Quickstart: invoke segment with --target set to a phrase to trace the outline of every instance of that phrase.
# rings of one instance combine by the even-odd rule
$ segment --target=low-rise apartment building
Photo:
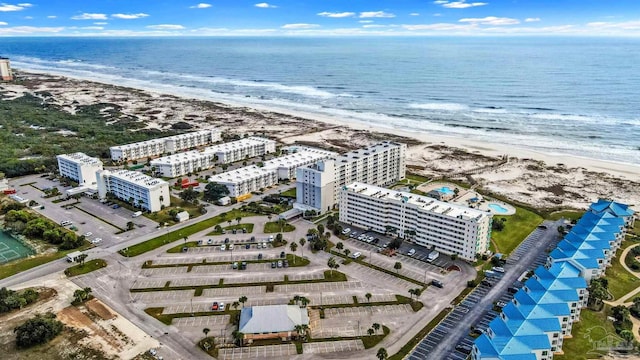
[[[212,144],[221,140],[221,134],[219,130],[212,129],[204,130],[139,142],[129,144],[110,147],[111,158],[115,161],[127,161],[158,156],[167,153],[171,153],[196,147]]]
[[[404,178],[406,173],[406,144],[389,141],[385,141],[366,148],[357,150],[325,160],[320,161],[309,166],[298,168],[296,179],[296,205],[305,209],[311,209],[322,212],[329,210],[338,204],[341,188],[346,185],[357,182],[380,186],[390,185]]]
[[[81,186],[92,185],[96,185],[96,172],[103,169],[103,164],[101,160],[97,158],[91,157],[83,153],[77,152],[77,153],[58,155],[57,158],[59,174],[64,177],[69,178],[77,182]]]
[[[274,169],[267,169],[252,165],[220,174],[215,175],[209,178],[209,181],[224,185],[228,188],[230,197],[239,197],[243,195],[249,194],[260,189],[272,186],[278,183],[277,171]]]
[[[296,151],[284,156],[278,157],[265,162],[264,163],[264,168],[269,169],[274,169],[277,171],[279,179],[284,180],[292,179],[296,178],[296,170],[301,167],[313,164],[320,160],[326,159],[337,155],[337,153],[317,148],[305,147],[298,147]]]
[[[221,144],[206,148],[204,151],[210,153],[214,153],[217,157],[218,163],[225,164],[260,156],[276,152],[276,141],[261,137],[252,136],[243,139]]]
[[[478,254],[488,251],[491,232],[492,215],[493,214],[459,205],[442,202],[435,199],[406,192],[396,191],[372,185],[356,182],[342,188],[340,196],[340,221],[349,224],[381,233],[391,232],[397,235],[408,239],[422,246],[430,247],[447,254],[456,254],[461,258],[473,262]]]
[[[108,171],[110,170],[101,170],[96,173],[98,186],[98,194],[101,200],[106,198],[108,193],[119,199],[140,207],[145,210],[152,212],[160,211],[162,208],[170,205],[170,199],[169,184],[163,180],[151,177],[139,172],[126,170]]]

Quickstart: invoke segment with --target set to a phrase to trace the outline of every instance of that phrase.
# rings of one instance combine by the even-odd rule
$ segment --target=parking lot
[[[338,352],[355,351],[359,351],[364,350],[364,345],[361,340],[343,340],[339,341],[322,342],[308,343],[303,343],[303,349],[304,353],[309,353],[316,354]]]
[[[233,348],[223,348],[219,350],[219,358],[226,360],[259,359],[265,358],[269,357],[282,358],[298,354],[295,345],[291,344],[284,344],[282,345],[273,345],[249,347]]]

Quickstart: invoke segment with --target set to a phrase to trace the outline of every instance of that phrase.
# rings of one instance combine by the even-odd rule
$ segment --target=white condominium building
[[[228,196],[233,197],[237,197],[277,184],[278,180],[277,171],[274,169],[267,169],[252,165],[213,176],[209,178],[209,181],[224,185],[228,188],[230,192]]]
[[[188,151],[158,158],[151,161],[150,165],[155,168],[155,171],[162,176],[171,178],[209,169],[213,167],[218,163],[228,163],[267,154],[275,152],[276,142],[268,139],[257,137],[250,137],[245,139],[217,145],[205,148],[203,151]]]
[[[59,155],[57,157],[59,173],[62,176],[67,177],[76,181],[81,185],[96,185],[96,172],[103,169],[103,163],[97,158],[91,157],[83,153],[78,152],[78,153]]]
[[[336,156],[337,153],[321,149],[308,147],[298,147],[296,152],[283,156],[269,160],[264,163],[264,168],[277,170],[279,179],[292,179],[296,177],[296,170],[300,167],[313,164],[318,161]]]
[[[275,152],[276,150],[276,142],[267,138],[257,137],[249,137],[243,139],[227,143],[219,144],[205,149],[204,152],[208,153],[212,153],[216,155],[219,163],[230,163]]]
[[[155,170],[156,173],[164,177],[169,177],[171,178],[208,169],[214,167],[216,163],[214,153],[195,151],[188,151],[155,159],[150,162],[151,167]]]
[[[0,57],[0,80],[7,81],[12,81],[13,79],[13,75],[10,64],[10,60],[7,58]]]
[[[381,233],[391,231],[399,236],[408,238],[420,245],[427,247],[433,246],[437,250],[447,254],[456,254],[461,258],[471,261],[475,260],[475,255],[486,251],[489,247],[491,230],[492,214],[463,206],[443,202],[427,197],[405,192],[401,192],[357,182],[342,188],[340,196],[340,221],[349,224]]]
[[[328,160],[319,161],[315,164],[306,167],[302,167],[297,170],[296,197],[296,204],[301,207],[314,209],[323,212],[329,210],[338,203],[341,187],[354,182],[359,182],[382,186],[392,184],[404,178],[406,171],[406,144],[386,141],[366,148],[353,151]]]
[[[123,160],[125,161],[156,156],[164,154],[183,150],[195,147],[207,145],[217,142],[221,140],[221,134],[219,130],[209,129],[151,140],[129,144],[111,147],[110,150],[112,160],[117,161]]]
[[[163,180],[151,177],[139,172],[126,170],[111,171],[105,170],[101,170],[96,173],[98,186],[98,194],[101,199],[106,198],[107,192],[124,201],[129,202],[151,212],[161,211],[163,205],[170,206],[170,199],[169,184]]]

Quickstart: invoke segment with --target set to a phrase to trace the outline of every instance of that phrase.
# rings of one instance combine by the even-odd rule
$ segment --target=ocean
[[[223,38],[2,38],[0,45],[0,56],[10,57],[14,68],[60,74],[130,87],[150,89],[181,95],[237,104],[290,110],[335,117],[345,121],[433,134],[441,134],[520,147],[553,154],[566,154],[640,165],[640,39],[627,38],[499,37],[379,37],[321,38],[289,37]]]

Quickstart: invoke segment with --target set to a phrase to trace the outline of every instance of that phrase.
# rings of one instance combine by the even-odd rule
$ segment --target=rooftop
[[[491,216],[490,213],[460,205],[439,201],[432,198],[411,193],[392,190],[385,188],[356,182],[344,187],[345,190],[355,192],[367,196],[390,201],[408,203],[416,206],[430,212],[448,216],[448,217],[459,218],[467,220],[475,219],[476,221],[486,216]]]
[[[134,184],[147,188],[151,188],[163,185],[168,183],[161,179],[151,177],[147,175],[140,172],[127,170],[118,170],[116,171],[102,170],[99,175],[105,175],[123,180],[128,182]]]
[[[223,173],[214,175],[209,178],[209,181],[214,182],[222,183],[231,182],[235,183],[240,182],[269,174],[273,174],[275,170],[262,168],[255,165],[248,166],[233,170]]]
[[[93,157],[91,157],[83,153],[79,152],[75,153],[58,155],[57,158],[63,159],[74,162],[87,165],[102,165],[102,163],[100,159]]]
[[[268,143],[275,143],[275,141],[266,138],[258,137],[250,137],[239,140],[220,144],[219,144],[205,148],[203,152],[211,152],[215,153],[233,150],[240,148],[244,148]]]
[[[239,331],[245,334],[268,333],[273,333],[293,331],[296,325],[300,325],[304,324],[309,325],[309,320],[307,308],[302,308],[297,305],[268,305],[264,306],[256,306],[243,308],[241,311],[239,326]]]
[[[378,143],[365,148],[356,150],[337,156],[335,159],[337,163],[344,162],[348,162],[355,161],[362,158],[381,152],[389,148],[397,147],[399,148],[405,145],[403,144],[390,141],[383,141],[385,142]]]
[[[297,152],[276,158],[269,160],[264,163],[264,168],[296,167],[318,160],[336,155],[337,153],[315,148],[306,147],[302,148],[299,148]]]

